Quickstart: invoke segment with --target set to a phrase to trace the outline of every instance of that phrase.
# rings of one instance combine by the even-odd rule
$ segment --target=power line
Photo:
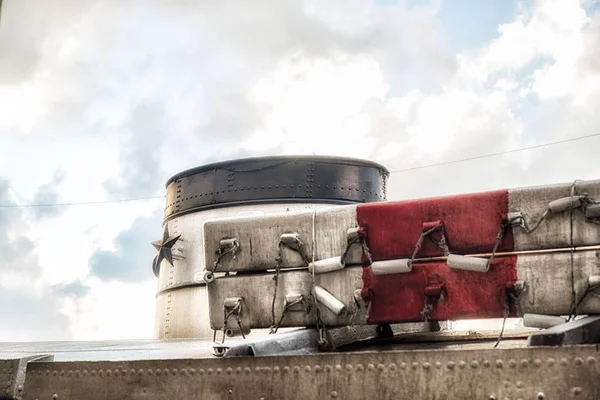
[[[550,142],[532,146],[514,149],[500,152],[492,153],[466,158],[455,160],[448,161],[432,164],[423,165],[409,168],[392,170],[391,169],[390,173],[398,173],[440,166],[474,160],[496,156],[512,153],[535,149],[556,145],[590,138],[600,136],[600,132],[595,134],[572,138],[554,142]]]
[[[402,169],[390,170],[390,173],[398,173],[422,169],[481,159],[491,157],[551,146],[600,136],[600,133],[571,138],[559,141],[545,143],[537,145],[509,150],[500,152],[492,153],[466,158],[425,165]],[[4,205],[0,204],[0,208],[25,208],[48,207],[62,207],[88,205],[118,203],[140,201],[159,199],[165,199],[164,195],[160,196],[156,196],[136,198],[122,199],[99,201],[78,202],[60,203],[36,204],[30,204],[18,205],[14,204]]]
[[[163,199],[166,197],[164,196],[157,196],[136,198],[122,199],[99,201],[78,202],[62,203],[35,204],[28,204],[20,205],[16,204],[4,205],[0,205],[0,208],[25,208],[48,207],[62,207],[73,206],[88,205],[103,204],[116,203],[129,202],[149,200],[158,199]]]

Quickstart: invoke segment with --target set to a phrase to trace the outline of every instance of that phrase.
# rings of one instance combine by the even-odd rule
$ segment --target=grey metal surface
[[[493,399],[600,399],[600,358],[596,346],[578,346],[558,348],[529,348],[513,347],[502,349],[491,349],[492,343],[486,342],[487,348],[470,348],[466,346],[456,349],[374,351],[293,356],[204,359],[159,360],[116,362],[73,362],[33,363],[28,366],[24,399],[103,399],[325,399]]]
[[[194,339],[160,340],[99,341],[79,342],[26,342],[0,343],[0,360],[31,357],[40,354],[52,355],[55,361],[65,362],[80,361],[120,361],[181,358],[212,358],[211,341]]]
[[[248,274],[218,278],[208,286],[211,328],[221,329],[224,324],[224,312],[223,305],[226,298],[233,297],[243,297],[244,307],[241,317],[242,326],[253,328],[269,328],[272,324],[272,317],[273,295],[275,291],[275,281],[272,274]],[[355,290],[362,288],[362,267],[348,267],[331,273],[315,275],[315,283],[324,288],[346,305],[348,312],[338,316],[322,304],[318,304],[322,320],[326,326],[337,326],[366,323],[366,307],[358,308],[354,296]],[[278,277],[276,300],[274,306],[276,323],[278,322],[285,309],[285,295],[291,292],[303,294],[309,300],[311,295],[312,275],[305,270],[281,272]],[[280,327],[292,327],[307,326],[316,324],[316,313],[313,306],[313,311],[306,313],[306,308],[287,312],[281,322]],[[233,323],[234,318],[230,317],[228,321],[228,328]]]
[[[204,249],[204,231],[203,226],[206,221],[217,218],[233,218],[244,215],[266,214],[284,212],[288,210],[309,209],[320,206],[317,204],[277,204],[221,208],[183,215],[169,220],[167,224],[170,235],[182,235],[172,248],[173,266],[164,259],[161,264],[158,282],[158,292],[156,302],[155,338],[203,338],[213,337],[209,326],[208,309],[208,297],[203,278],[205,272]]]
[[[24,387],[26,376],[26,369],[28,362],[36,360],[52,361],[52,356],[42,355],[30,355],[26,356],[18,355],[7,355],[7,356],[0,358],[0,400],[21,400],[23,395]]]
[[[580,319],[555,326],[551,328],[534,333],[529,337],[529,346],[556,346],[578,344],[590,344],[594,343],[600,345],[600,316],[588,316]]]
[[[551,213],[534,232],[530,233],[519,227],[513,227],[512,231],[515,250],[556,248],[567,247],[571,245],[571,234],[570,212]],[[552,185],[533,186],[509,190],[509,213],[521,213],[531,228],[541,217],[552,201],[570,196],[572,183]],[[600,225],[588,222],[581,209],[575,209],[573,213],[573,246],[580,246],[594,245],[600,243]],[[580,181],[576,186],[577,193],[581,194],[586,193],[593,199],[600,199],[600,180]]]
[[[291,354],[307,354],[316,353],[325,349],[331,351],[349,345],[380,338],[390,338],[395,336],[429,332],[440,329],[440,324],[434,323],[408,323],[404,324],[382,325],[347,326],[328,329],[325,334],[326,344],[319,348],[319,332],[315,329],[300,329],[290,332],[268,336],[255,340],[229,342],[230,346],[224,357],[257,356]],[[447,323],[442,323],[443,327],[447,327]]]
[[[167,197],[165,215],[166,219],[188,212],[224,206],[276,202],[328,202],[340,204],[351,202],[369,202],[385,200],[387,179],[390,174],[385,167],[372,162],[345,158],[313,156],[283,156],[242,159],[222,162],[199,167],[173,176],[167,183]]]
[[[213,270],[217,259],[218,261],[217,271],[259,271],[275,267],[281,250],[281,268],[307,267],[306,261],[299,253],[283,246],[280,250],[279,243],[283,235],[296,233],[302,242],[308,258],[312,260],[313,248],[315,260],[320,260],[342,256],[348,245],[348,229],[358,228],[356,205],[342,206],[318,207],[310,209],[240,218],[224,218],[207,221],[204,226],[204,245],[206,269]],[[236,253],[235,258],[230,254],[218,260],[217,251],[222,239],[236,238],[240,246]],[[347,264],[361,264],[361,253],[359,245],[354,245],[347,257]],[[313,229],[315,235],[313,244]]]

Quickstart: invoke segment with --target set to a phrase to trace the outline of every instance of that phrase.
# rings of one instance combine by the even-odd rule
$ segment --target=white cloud
[[[64,201],[100,200],[161,193],[167,176],[205,162],[244,155],[316,153],[366,157],[398,169],[497,152],[594,132],[600,127],[600,57],[600,12],[589,12],[577,1],[536,1],[513,21],[498,27],[498,37],[486,45],[449,56],[439,40],[438,1],[416,8],[403,1],[382,6],[368,0],[345,3],[313,1],[244,3],[229,1],[214,4],[183,1],[138,3],[114,1],[98,3],[62,0],[62,6],[40,7],[25,1],[7,3],[2,13],[4,36],[0,37],[0,170],[21,203],[26,203],[61,170],[67,172],[56,193]],[[28,275],[39,294],[26,293],[38,302],[40,293],[48,294],[70,319],[70,331],[55,330],[54,334],[86,338],[147,337],[152,331],[154,282],[127,283],[102,281],[90,275],[90,260],[97,251],[118,250],[117,236],[163,205],[158,202],[68,208],[58,217],[37,221],[27,212],[18,215],[27,233],[13,223],[8,233],[12,249],[18,244],[12,239],[26,236],[35,244],[31,261],[37,275]],[[593,140],[561,146],[394,174],[390,186],[390,198],[438,195],[595,177],[600,167]],[[91,287],[79,296],[56,294],[49,287],[79,280]],[[23,287],[25,279],[5,270],[5,287]]]

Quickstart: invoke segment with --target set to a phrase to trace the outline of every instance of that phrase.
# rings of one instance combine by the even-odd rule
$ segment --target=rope
[[[300,299],[285,305],[284,309],[279,320],[275,326],[271,327],[270,334],[274,333],[278,333],[277,332],[287,312],[294,306],[298,304],[303,304],[305,301],[304,297],[300,298]]]
[[[326,344],[325,333],[325,327],[320,314],[320,310],[318,306],[315,288],[316,284],[315,279],[315,272],[313,267],[312,272],[312,283],[311,294],[314,302],[314,306],[316,315],[316,326],[319,333],[319,345],[323,345]],[[316,256],[316,217],[318,209],[316,207],[312,216],[312,251],[311,262],[314,264]]]
[[[271,308],[271,326],[270,333],[274,333],[276,325],[275,320],[276,320],[275,311],[275,306],[278,288],[279,276],[281,266],[282,258],[282,243],[280,242],[278,246],[279,248],[279,252],[277,260],[276,269],[275,274],[273,278],[275,282]]]
[[[227,308],[224,308],[224,318],[222,344],[225,340],[225,336],[228,325],[228,320],[231,315],[235,315],[238,326],[240,328],[240,332],[243,338],[246,339],[244,334],[244,330],[241,321],[240,316],[242,309],[242,304],[239,300],[235,307],[231,308],[230,312],[227,312]],[[213,338],[213,342],[216,337],[216,329]]]
[[[570,256],[571,278],[572,300],[572,312],[570,316],[569,320],[573,320],[577,316],[578,312],[578,305],[576,299],[575,277],[574,266],[573,235],[573,209],[572,205],[569,209],[570,235],[570,249],[571,247]],[[570,195],[572,204],[574,196],[576,192],[576,185],[579,180],[575,180],[572,185]]]
[[[236,251],[239,247],[239,244],[236,239],[236,241],[234,241],[232,247],[224,251],[223,252],[221,246],[217,252],[217,258],[215,262],[214,263],[213,273],[216,272],[217,267],[219,266],[221,261],[224,256],[230,253],[233,253],[233,257],[235,260],[236,256]]]

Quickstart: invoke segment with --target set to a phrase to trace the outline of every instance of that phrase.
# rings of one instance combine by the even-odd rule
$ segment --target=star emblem
[[[153,269],[156,276],[158,277],[159,268],[161,263],[164,258],[168,263],[173,266],[173,261],[172,248],[182,235],[178,235],[173,237],[170,236],[167,224],[165,226],[162,239],[151,243],[157,249],[158,253],[154,260],[153,265]]]

